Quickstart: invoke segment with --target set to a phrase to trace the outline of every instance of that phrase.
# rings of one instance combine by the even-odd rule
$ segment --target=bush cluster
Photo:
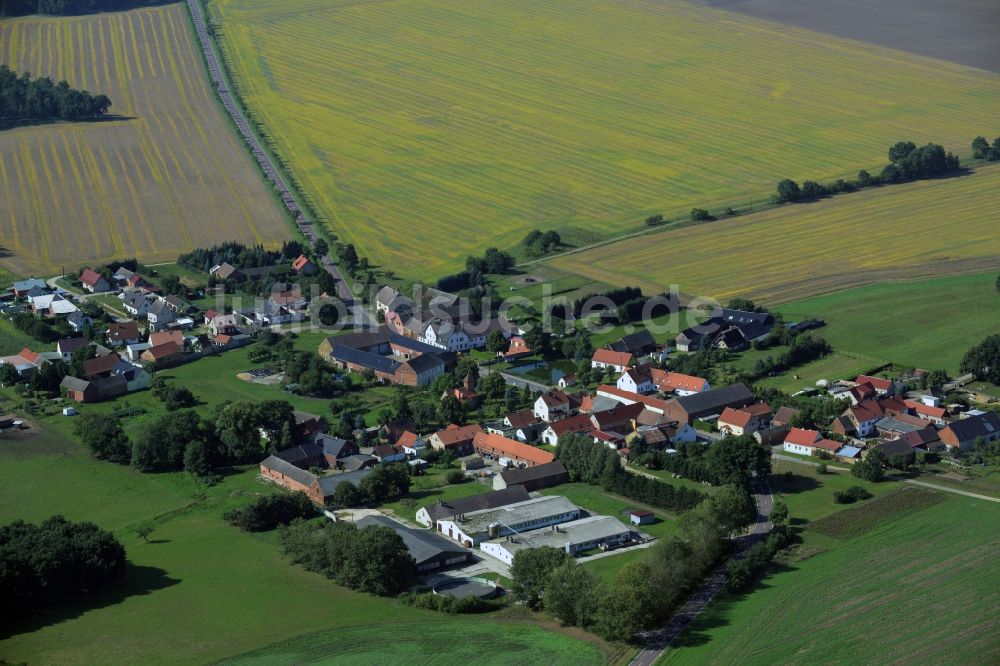
[[[281,525],[287,525],[298,519],[307,519],[316,515],[316,508],[304,493],[281,493],[256,497],[249,505],[229,511],[224,515],[224,519],[231,524],[247,532],[260,532],[272,530]]]
[[[853,486],[844,491],[836,491],[833,496],[834,502],[840,504],[850,504],[859,501],[863,501],[872,497],[871,493],[861,486]]]
[[[65,80],[55,83],[48,76],[32,80],[27,71],[19,77],[7,65],[0,65],[0,120],[34,120],[77,119],[95,117],[105,114],[111,105],[110,99],[103,94],[93,95],[88,92],[71,88]]]

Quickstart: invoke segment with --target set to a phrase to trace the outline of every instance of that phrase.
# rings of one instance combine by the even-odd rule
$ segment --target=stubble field
[[[281,212],[214,99],[181,3],[125,12],[67,18],[33,17],[0,20],[0,61],[19,71],[66,81],[74,87],[107,94],[113,102],[111,113],[119,117],[98,122],[48,124],[0,130],[0,262],[19,274],[53,272],[115,257],[135,256],[147,261],[173,260],[182,251],[224,240],[274,244],[291,235]]]
[[[992,270],[1000,264],[1000,239],[992,211],[1000,183],[1000,166],[983,166],[966,176],[877,188],[807,204],[789,205],[758,213],[631,238],[551,260],[553,267],[603,282],[641,286],[649,294],[659,293],[675,283],[683,293],[721,299],[745,295],[772,305],[876,282]]]
[[[888,145],[897,140],[934,141],[965,154],[974,135],[993,131],[1000,94],[1000,75],[683,3],[646,0],[530,0],[514,3],[442,0],[355,1],[301,0],[213,0],[209,8],[242,94],[334,232],[374,260],[410,277],[435,277],[458,268],[466,257],[490,245],[512,247],[532,228],[557,228],[578,245],[639,228],[646,214],[687,212],[694,206],[741,205],[769,194],[780,177],[831,179],[882,166]]]

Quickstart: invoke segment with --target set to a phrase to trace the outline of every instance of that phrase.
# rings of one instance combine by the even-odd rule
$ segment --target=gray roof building
[[[521,484],[501,490],[483,494],[441,502],[421,508],[417,515],[417,521],[429,526],[441,520],[460,514],[498,507],[531,499],[529,493]]]
[[[421,530],[407,527],[385,516],[366,516],[357,521],[356,525],[360,528],[372,526],[383,526],[391,528],[401,537],[409,552],[415,561],[418,572],[430,571],[464,563],[472,559],[470,551],[440,536],[432,530]]]

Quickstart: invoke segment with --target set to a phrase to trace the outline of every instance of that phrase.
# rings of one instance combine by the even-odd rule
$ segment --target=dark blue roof
[[[404,348],[424,354],[438,354],[442,352],[442,349],[395,333],[390,333],[389,338],[389,342]]]
[[[336,360],[357,365],[390,374],[394,372],[399,365],[396,361],[380,355],[340,345],[336,345],[329,356]]]

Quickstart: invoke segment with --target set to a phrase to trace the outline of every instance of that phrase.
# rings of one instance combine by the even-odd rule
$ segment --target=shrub
[[[711,215],[707,209],[699,208],[693,208],[690,213],[690,217],[692,221],[705,221],[713,219]]]
[[[252,532],[259,532],[271,530],[281,525],[289,524],[298,518],[309,518],[316,515],[316,509],[307,496],[301,493],[280,493],[278,494],[258,497],[250,504],[226,513],[224,517],[229,523],[245,531]]]
[[[448,484],[460,484],[466,480],[465,473],[457,469],[453,469],[446,472],[445,479]]]
[[[820,463],[816,468],[817,474],[821,475],[825,475],[829,473],[828,466],[824,463]]]

